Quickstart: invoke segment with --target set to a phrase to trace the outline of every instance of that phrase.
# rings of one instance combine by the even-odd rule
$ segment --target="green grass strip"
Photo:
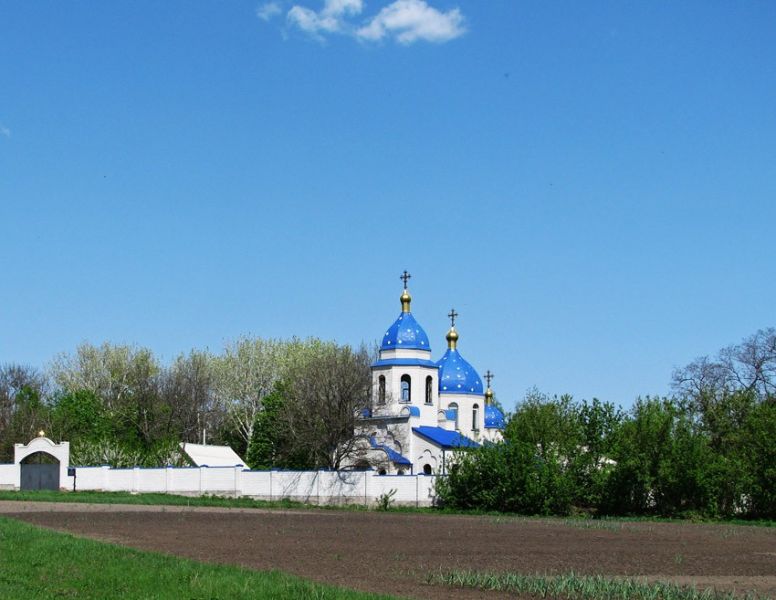
[[[86,491],[70,492],[48,491],[24,491],[0,490],[0,501],[38,501],[80,503],[193,506],[235,508],[366,511],[377,509],[377,502],[367,507],[359,503],[347,504],[316,505],[285,499],[271,501],[257,500],[246,497],[184,496],[174,494]],[[650,523],[661,522],[683,524],[735,525],[759,527],[776,527],[776,521],[727,519],[698,521],[653,517],[570,517],[530,516],[490,511],[466,510],[432,507],[391,506],[389,512],[420,514],[478,516],[493,516],[497,522],[525,521],[554,523],[574,527],[597,529],[628,529],[627,525],[618,525],[637,522]]]
[[[70,503],[157,505],[190,506],[241,508],[277,508],[281,509],[296,508],[314,508],[310,505],[290,500],[264,501],[244,497],[196,496],[185,496],[161,493],[145,493],[135,494],[128,492],[99,492],[95,491],[73,492],[41,491],[0,491],[0,501],[40,501]]]
[[[7,518],[0,518],[0,596],[3,600],[70,598],[102,600],[107,599],[172,599],[205,600],[270,598],[274,600],[391,600],[390,596],[381,596],[340,589],[310,582],[278,572],[261,572],[232,566],[212,565],[156,553],[139,551],[50,531]]]
[[[692,587],[662,582],[645,582],[632,579],[624,579],[600,576],[601,575],[585,576],[572,573],[552,576],[530,575],[515,573],[494,573],[461,570],[431,574],[428,578],[428,583],[506,592],[530,596],[550,600],[607,600],[611,599],[634,600],[760,600],[759,596],[752,594],[740,595],[708,589],[700,590]]]

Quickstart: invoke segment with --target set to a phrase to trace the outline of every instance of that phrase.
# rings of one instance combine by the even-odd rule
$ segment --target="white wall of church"
[[[484,430],[484,414],[485,400],[484,395],[456,394],[443,394],[440,394],[440,405],[443,410],[449,409],[451,404],[456,404],[458,407],[458,421],[457,430],[464,435],[473,439],[479,438]],[[476,428],[474,427],[473,410],[475,405],[477,405],[477,413]]]
[[[379,402],[380,376],[385,377],[386,385],[385,408],[390,408],[398,414],[397,408],[405,404],[402,400],[402,376],[410,376],[410,404],[419,408],[424,419],[432,418],[427,422],[430,424],[435,421],[438,383],[438,369],[418,366],[392,366],[384,368],[373,369],[373,378],[374,408],[378,410],[383,407]],[[431,404],[426,403],[426,378],[431,376]]]

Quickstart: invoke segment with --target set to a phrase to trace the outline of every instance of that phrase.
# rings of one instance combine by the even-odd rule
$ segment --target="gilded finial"
[[[410,273],[405,269],[403,273],[399,278],[403,280],[404,286],[403,292],[400,299],[402,306],[402,312],[406,313],[410,313],[410,306],[412,298],[408,291],[407,286],[408,280],[412,277]]]
[[[493,402],[493,398],[494,394],[491,388],[491,382],[494,376],[488,369],[484,377],[487,382],[487,388],[485,394],[485,398],[486,404],[490,404]]]
[[[448,315],[451,320],[451,327],[446,336],[446,339],[448,343],[448,348],[455,351],[459,337],[459,336],[455,328],[455,318],[460,315],[458,314],[453,307]]]

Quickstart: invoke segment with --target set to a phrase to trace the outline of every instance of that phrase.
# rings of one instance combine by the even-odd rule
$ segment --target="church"
[[[374,468],[381,474],[446,474],[455,451],[479,447],[482,443],[498,441],[502,438],[504,415],[493,402],[493,392],[490,385],[493,375],[488,371],[485,376],[487,388],[483,385],[483,379],[458,350],[459,335],[454,324],[458,315],[454,309],[450,312],[451,327],[446,336],[447,350],[438,361],[433,361],[429,337],[410,311],[412,299],[407,286],[410,275],[405,271],[402,277],[404,288],[400,297],[401,313],[385,332],[380,346],[378,360],[371,366],[372,384],[372,406],[360,415],[356,423],[357,450],[349,466],[356,468]]]

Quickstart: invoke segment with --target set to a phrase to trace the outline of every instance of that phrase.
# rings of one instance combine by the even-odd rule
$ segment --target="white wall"
[[[430,506],[434,504],[434,484],[437,476],[412,475],[396,476],[381,476],[373,471],[252,471],[240,467],[142,468],[116,469],[106,466],[96,467],[76,467],[76,489],[80,491],[122,491],[135,493],[156,492],[195,496],[207,494],[227,496],[243,496],[266,500],[286,499],[315,504],[331,504],[352,503],[374,505],[380,496],[396,489],[394,500],[395,505]],[[19,489],[19,471],[18,464],[0,464],[0,489]],[[73,478],[67,478],[62,489],[72,489]]]

